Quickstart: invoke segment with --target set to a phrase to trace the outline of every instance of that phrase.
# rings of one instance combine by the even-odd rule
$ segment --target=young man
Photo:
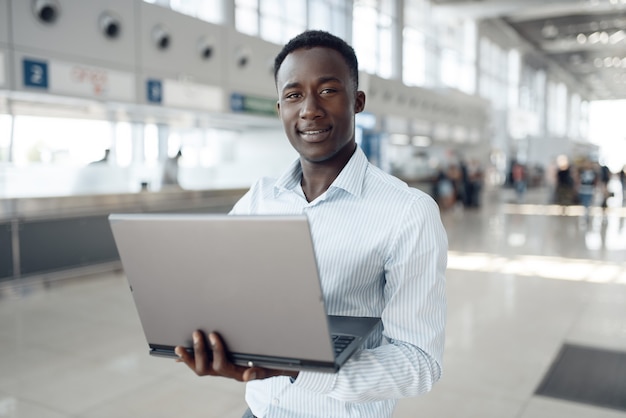
[[[358,65],[353,49],[342,40],[325,32],[307,31],[292,39],[275,58],[275,72],[279,114],[289,141],[300,157],[279,179],[260,179],[233,208],[231,214],[306,214],[310,222],[328,314],[382,317],[383,328],[335,374],[303,371],[299,373],[237,366],[228,362],[224,347],[229,343],[214,333],[208,335],[213,357],[210,361],[203,334],[194,332],[194,356],[177,346],[178,361],[186,363],[197,375],[217,375],[247,382],[246,400],[250,408],[245,417],[391,417],[397,399],[427,393],[441,376],[446,307],[444,274],[447,260],[447,239],[436,203],[428,196],[368,163],[365,155],[355,142],[355,114],[364,110],[365,94],[358,90]]]

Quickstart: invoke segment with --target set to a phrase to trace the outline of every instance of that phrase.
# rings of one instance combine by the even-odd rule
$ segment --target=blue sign
[[[245,103],[244,102],[244,96],[240,94],[236,93],[232,93],[230,102],[231,106],[231,110],[236,111],[243,111]]]
[[[151,79],[147,79],[147,101],[151,103],[162,103],[162,97],[163,93],[162,88],[162,84],[161,80]]]
[[[48,89],[48,63],[44,61],[40,61],[29,59],[23,59],[23,80],[24,86],[37,88]]]

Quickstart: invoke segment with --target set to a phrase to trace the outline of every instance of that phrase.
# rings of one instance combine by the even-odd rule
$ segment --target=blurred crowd
[[[585,208],[587,216],[590,207],[597,204],[606,209],[608,199],[613,196],[615,192],[609,189],[609,183],[613,177],[618,179],[621,185],[622,199],[625,195],[626,183],[626,164],[619,172],[612,172],[607,166],[589,158],[578,158],[572,162],[565,156],[560,156],[557,161],[554,175],[551,182],[552,186],[552,203],[560,205],[581,205]]]
[[[611,178],[617,178],[621,184],[622,197],[626,199],[626,165],[619,172],[613,172],[606,166],[593,159],[582,157],[571,161],[567,156],[561,155],[545,168],[539,164],[531,165],[512,159],[505,176],[504,187],[514,189],[516,203],[523,203],[528,189],[535,187],[545,187],[550,195],[546,203],[566,206],[571,205],[583,205],[587,210],[596,204],[606,208],[608,199],[615,193],[608,188]],[[481,204],[481,194],[485,180],[485,170],[478,160],[472,159],[466,161],[462,159],[439,169],[435,177],[431,179],[431,193],[443,211],[453,207],[478,208]]]
[[[440,169],[432,183],[431,195],[435,198],[442,210],[448,209],[456,205],[461,205],[466,208],[478,208],[481,204],[481,194],[483,187],[485,174],[484,169],[478,160],[471,159],[467,161],[461,160],[456,164],[450,164],[444,169]]]

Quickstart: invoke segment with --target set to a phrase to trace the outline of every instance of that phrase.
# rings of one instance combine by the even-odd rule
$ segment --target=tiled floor
[[[420,398],[400,400],[395,417],[482,418],[626,418],[626,412],[536,396],[534,392],[564,342],[626,351],[626,211],[613,207],[605,218],[601,213],[585,224],[574,207],[563,214],[561,208],[544,205],[547,200],[545,190],[531,190],[523,205],[513,203],[510,189],[487,195],[482,208],[470,211],[453,210],[443,214],[450,241],[448,280],[449,314],[444,376],[432,393]],[[149,356],[123,274],[106,274],[59,282],[51,286],[0,287],[0,417],[39,418],[240,417],[245,408],[242,385],[219,379],[196,377],[179,363]]]

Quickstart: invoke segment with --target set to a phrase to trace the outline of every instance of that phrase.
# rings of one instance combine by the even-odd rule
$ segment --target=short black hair
[[[308,30],[296,36],[289,41],[277,55],[274,62],[274,78],[276,83],[278,72],[285,58],[294,51],[301,48],[310,49],[316,47],[324,47],[332,49],[341,54],[349,68],[349,71],[354,83],[354,89],[358,90],[358,61],[354,50],[347,42],[340,38],[327,32],[319,30]]]

